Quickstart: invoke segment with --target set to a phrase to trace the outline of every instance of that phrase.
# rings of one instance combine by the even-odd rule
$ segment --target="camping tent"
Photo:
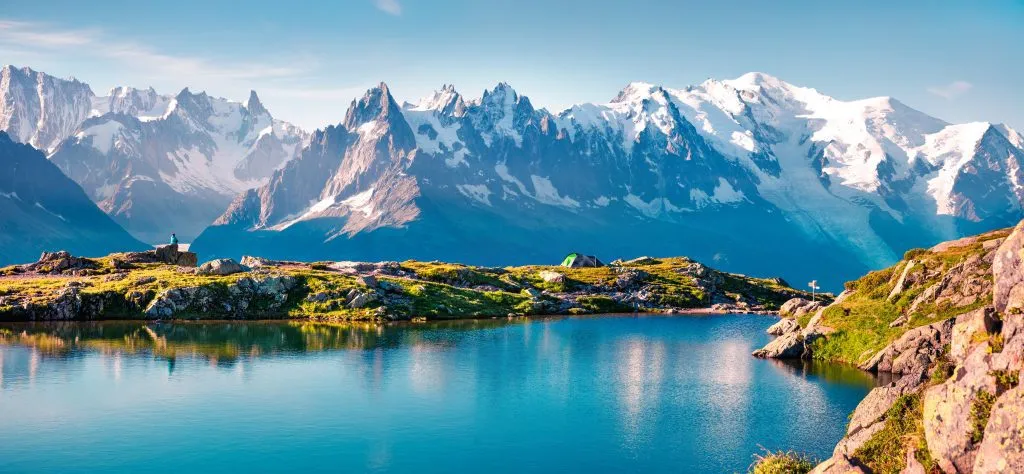
[[[601,267],[605,265],[602,262],[594,256],[590,256],[577,253],[569,253],[562,262],[560,266],[569,267]]]

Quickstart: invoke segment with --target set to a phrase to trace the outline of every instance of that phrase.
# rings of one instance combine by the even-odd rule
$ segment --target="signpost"
[[[808,285],[812,290],[812,302],[817,300],[816,299],[816,291],[821,288],[817,285],[817,280],[812,280],[812,281],[808,283]]]

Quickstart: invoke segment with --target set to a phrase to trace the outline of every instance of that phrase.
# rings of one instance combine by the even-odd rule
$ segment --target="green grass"
[[[997,398],[996,395],[984,390],[980,390],[976,395],[971,407],[970,416],[970,421],[971,429],[970,436],[972,443],[976,444],[981,442],[993,407]]]
[[[919,393],[902,396],[896,400],[886,413],[883,429],[876,433],[853,454],[873,472],[881,474],[897,474],[906,467],[906,448],[912,445],[916,450],[915,456],[925,469],[925,472],[931,472],[936,467],[928,451],[924,434],[922,400]]]
[[[818,462],[809,457],[792,451],[779,451],[777,452],[771,452],[761,455],[755,455],[755,461],[748,471],[753,474],[803,474],[809,472]]]
[[[835,329],[835,333],[816,341],[812,349],[816,359],[856,364],[860,364],[910,329],[948,319],[992,303],[990,291],[975,302],[960,306],[953,306],[945,302],[938,306],[933,303],[921,304],[911,312],[912,304],[917,297],[940,280],[950,268],[984,252],[983,242],[1008,235],[1009,229],[985,234],[972,244],[939,252],[922,249],[913,249],[905,254],[906,260],[885,269],[871,272],[857,280],[846,282],[846,288],[853,293],[840,304],[826,308],[821,323]],[[936,275],[907,287],[893,300],[887,299],[910,259],[916,263],[910,271],[910,275],[932,273]],[[902,315],[908,316],[908,324],[893,328],[888,325]],[[981,262],[982,270],[987,270],[987,264]],[[991,276],[985,271],[986,278],[990,280]]]
[[[254,299],[254,305],[245,315],[256,318],[290,318],[334,321],[375,320],[383,314],[402,319],[417,317],[434,319],[503,317],[510,314],[525,315],[547,314],[553,311],[576,314],[632,311],[631,306],[614,302],[610,295],[623,292],[619,280],[625,275],[633,275],[628,291],[643,291],[649,296],[647,301],[656,308],[697,308],[710,306],[710,293],[691,274],[700,266],[685,258],[661,258],[618,267],[570,268],[555,266],[532,266],[493,268],[438,262],[405,261],[400,264],[401,276],[382,276],[377,278],[390,289],[378,291],[378,299],[363,308],[353,309],[347,307],[351,290],[368,291],[351,276],[331,269],[327,263],[293,264],[260,270],[265,275],[286,275],[296,278],[297,284],[283,303]],[[230,288],[241,278],[261,278],[252,273],[217,276],[198,275],[186,269],[164,264],[137,264],[121,279],[112,262],[119,256],[115,255],[93,260],[96,268],[81,276],[0,276],[0,295],[9,295],[20,304],[45,308],[71,282],[78,282],[83,300],[103,303],[103,317],[110,319],[141,319],[145,308],[162,291],[199,286],[209,294],[214,304],[175,313],[175,317],[201,319],[238,317],[226,309],[217,309],[231,302]],[[779,280],[754,278],[704,269],[719,280],[718,291],[739,299],[739,294],[769,309],[777,307],[793,296],[807,296],[803,292],[787,287]],[[19,318],[15,305],[0,306],[0,321]],[[543,271],[557,272],[565,277],[562,282],[546,282],[540,277]],[[544,296],[535,299],[524,293],[527,288],[544,291]],[[14,272],[13,266],[3,272]]]

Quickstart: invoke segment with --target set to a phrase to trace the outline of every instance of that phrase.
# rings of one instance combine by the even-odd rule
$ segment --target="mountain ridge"
[[[344,122],[328,130],[347,143],[336,150],[301,154],[291,166],[322,164],[348,186],[301,183],[277,172],[269,184],[238,199],[205,235],[232,235],[232,242],[275,240],[274,231],[330,252],[343,250],[370,257],[389,257],[338,243],[338,239],[358,240],[359,232],[375,233],[387,227],[410,239],[414,228],[432,218],[445,223],[448,232],[473,240],[460,226],[478,228],[456,216],[436,217],[431,210],[462,208],[467,219],[501,223],[504,228],[529,228],[531,219],[577,231],[579,242],[596,242],[598,249],[615,247],[589,234],[608,232],[593,227],[661,224],[701,229],[701,222],[727,215],[760,227],[794,227],[794,246],[836,250],[834,260],[845,254],[855,257],[863,270],[894,261],[904,250],[985,228],[1003,226],[1021,215],[1020,135],[1005,125],[953,125],[921,113],[889,97],[844,102],[758,72],[732,80],[712,80],[680,90],[632,82],[607,104],[578,104],[556,114],[538,108],[505,82],[473,99],[447,85],[417,102],[398,105],[385,83],[369,90],[361,101],[388,99],[386,120],[373,120],[355,112],[361,100],[354,101]],[[365,221],[380,207],[400,209],[404,217],[383,225],[367,225]],[[310,188],[302,200],[276,200],[274,190]],[[200,236],[196,243],[217,253],[229,250]],[[686,251],[690,241],[655,249],[660,252]],[[403,245],[382,237],[397,255],[405,255]],[[263,216],[248,226],[238,226],[241,216]],[[380,194],[401,180],[401,192]],[[736,252],[728,247],[701,258]],[[392,172],[371,171],[373,162]],[[296,236],[301,227],[317,235]],[[408,129],[413,129],[414,145],[408,144]],[[458,253],[445,252],[445,258],[460,258]],[[367,146],[367,137],[383,140]],[[845,277],[829,276],[834,285]],[[800,253],[790,248],[789,259]]]

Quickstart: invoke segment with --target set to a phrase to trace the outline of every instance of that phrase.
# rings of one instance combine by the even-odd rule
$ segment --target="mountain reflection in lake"
[[[825,457],[842,434],[847,415],[875,383],[869,375],[846,366],[757,360],[749,353],[770,338],[762,332],[775,320],[760,316],[732,315],[698,317],[616,316],[522,320],[489,320],[397,325],[335,325],[295,322],[150,323],[134,322],[0,324],[0,471],[124,471],[307,470],[444,472],[466,470],[562,472],[568,470],[709,472],[744,471],[760,448],[793,448]],[[172,464],[153,464],[159,459],[174,459]]]

